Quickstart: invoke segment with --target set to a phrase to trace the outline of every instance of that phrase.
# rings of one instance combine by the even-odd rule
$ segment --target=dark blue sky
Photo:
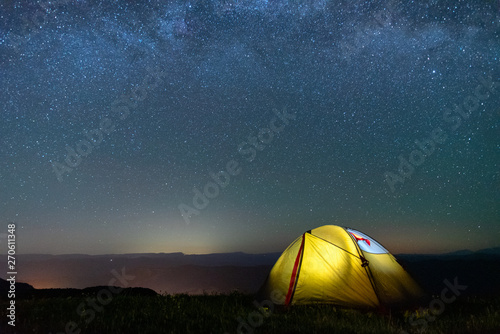
[[[500,246],[499,118],[500,82],[500,4],[496,1],[418,1],[401,4],[396,1],[337,1],[319,0],[285,1],[150,1],[137,4],[132,1],[44,1],[21,3],[13,0],[0,3],[0,104],[2,108],[0,130],[0,221],[17,223],[19,253],[88,253],[175,252],[196,253],[242,251],[257,253],[282,250],[302,232],[326,224],[349,226],[373,236],[392,252],[439,252]]]

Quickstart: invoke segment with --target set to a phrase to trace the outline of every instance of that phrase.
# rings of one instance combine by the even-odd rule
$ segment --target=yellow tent
[[[276,262],[261,290],[261,297],[280,305],[308,304],[316,302],[325,303],[333,303],[339,305],[353,307],[378,307],[384,305],[402,304],[423,296],[420,288],[387,250],[372,238],[358,231],[344,227],[327,225],[306,232],[291,243]]]

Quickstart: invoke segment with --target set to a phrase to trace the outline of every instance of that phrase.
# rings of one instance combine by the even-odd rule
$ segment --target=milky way
[[[182,252],[191,253],[241,251],[258,253],[281,250],[302,232],[326,224],[349,226],[373,236],[392,252],[439,252],[500,246],[499,120],[500,78],[500,3],[496,1],[338,1],[316,0],[283,1],[151,1],[137,4],[132,1],[42,1],[26,3],[12,0],[0,4],[0,67],[2,119],[0,126],[0,221],[16,223],[20,253],[81,253]],[[0,236],[4,245],[6,227]]]

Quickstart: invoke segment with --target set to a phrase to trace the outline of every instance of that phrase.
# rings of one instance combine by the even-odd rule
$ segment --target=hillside
[[[215,292],[222,293],[237,291],[248,293],[256,292],[265,280],[270,270],[280,254],[276,253],[262,254],[228,253],[224,254],[188,255],[180,253],[164,254],[78,255],[19,255],[17,282],[25,282],[37,289],[62,288],[82,289],[95,286],[118,285],[125,287],[138,287],[151,289],[159,293],[175,294],[179,293],[198,294]],[[439,293],[443,288],[445,279],[452,281],[456,278],[460,284],[467,285],[467,294],[500,294],[500,287],[497,283],[500,279],[500,253],[497,248],[483,251],[473,252],[460,252],[438,255],[397,255],[397,259],[419,284],[429,293]],[[116,277],[121,274],[131,278],[121,283]],[[0,266],[5,266],[5,260],[1,260]]]

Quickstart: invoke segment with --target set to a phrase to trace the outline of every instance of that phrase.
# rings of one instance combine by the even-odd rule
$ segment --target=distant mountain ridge
[[[21,254],[17,256],[18,268],[17,282],[27,282],[37,289],[83,289],[91,287],[108,285],[111,279],[119,273],[133,277],[124,287],[137,287],[151,289],[158,293],[186,293],[190,294],[213,293],[227,293],[235,290],[247,293],[256,292],[264,282],[269,272],[281,253],[248,254],[240,252],[207,254],[155,253],[111,254],[98,255],[76,254],[53,255],[41,254]],[[397,259],[410,274],[429,291],[439,292],[443,287],[443,279],[453,280],[455,276],[470,285],[469,292],[500,291],[496,284],[500,279],[500,247],[474,251],[464,250],[443,254],[406,254],[394,255]],[[7,267],[6,258],[0,258],[0,266]]]
[[[467,249],[451,252],[439,254],[401,254],[395,255],[397,258],[409,260],[420,260],[427,259],[427,260],[432,258],[437,259],[450,259],[456,257],[460,257],[474,259],[474,258],[487,256],[500,257],[500,247],[496,247],[492,248],[489,248],[476,251],[472,251]]]
[[[171,265],[196,265],[209,266],[232,265],[242,265],[249,266],[274,264],[282,252],[256,254],[252,254],[241,252],[222,253],[200,254],[185,254],[181,252],[174,253],[140,253],[108,254],[92,255],[84,254],[63,254],[59,255],[43,254],[18,254],[18,259],[26,259],[31,261],[36,260],[41,261],[59,259],[63,260],[76,259],[107,259],[111,260],[126,259],[159,259],[168,260]]]
[[[124,260],[138,260],[142,259],[146,262],[157,260],[162,260],[166,261],[163,265],[170,266],[190,265],[199,266],[248,266],[273,265],[282,253],[280,252],[254,254],[241,252],[198,254],[185,254],[181,252],[176,252],[172,253],[140,253],[106,254],[93,255],[85,254],[63,254],[59,255],[45,254],[17,254],[19,260],[35,261],[66,260],[96,260],[105,260],[122,262]],[[473,251],[465,249],[446,253],[428,254],[409,253],[395,254],[394,257],[409,260],[417,260],[435,258],[466,257],[483,256],[500,256],[500,247],[495,247]]]
[[[186,255],[182,253],[113,254],[97,255],[75,254],[54,255],[40,254],[17,254],[18,268],[17,282],[28,282],[37,289],[60,288],[74,288],[81,289],[91,286],[105,285],[119,273],[123,272],[127,275],[133,277],[126,287],[142,287],[152,289],[159,293],[184,293],[197,294],[207,292],[229,292],[237,290],[243,292],[252,292],[257,290],[266,278],[269,271],[281,253],[251,254],[238,252],[234,253],[221,253],[197,255]],[[0,259],[0,266],[6,266],[6,259]]]
[[[496,248],[491,248],[483,249],[479,251],[475,252],[478,253],[485,254],[496,255],[500,255],[500,247],[494,247]]]

